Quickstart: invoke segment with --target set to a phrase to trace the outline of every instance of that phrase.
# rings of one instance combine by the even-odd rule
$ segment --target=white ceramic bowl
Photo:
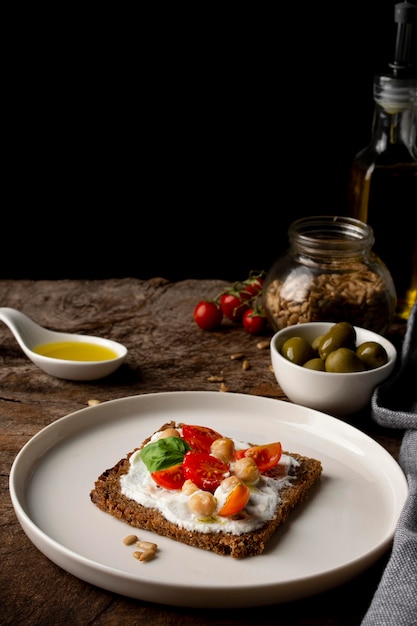
[[[397,352],[393,344],[383,336],[366,329],[355,326],[357,346],[366,341],[376,341],[384,347],[388,356],[388,363],[378,368],[361,372],[343,373],[333,373],[305,368],[292,362],[283,356],[280,351],[284,343],[288,338],[297,336],[302,337],[311,342],[317,337],[327,332],[336,323],[332,322],[312,322],[293,325],[280,330],[272,337],[270,345],[272,366],[278,383],[283,391],[292,402],[336,416],[349,415],[364,409],[369,402],[376,386],[388,378],[395,367]]]

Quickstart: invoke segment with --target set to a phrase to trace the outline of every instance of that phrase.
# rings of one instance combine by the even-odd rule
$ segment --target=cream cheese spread
[[[146,466],[140,457],[140,449],[131,455],[129,472],[121,477],[120,481],[122,494],[148,508],[156,508],[169,521],[186,530],[205,533],[220,532],[225,533],[240,534],[255,530],[273,517],[281,500],[280,493],[283,487],[291,484],[291,476],[287,474],[291,466],[295,467],[299,465],[298,461],[290,456],[283,454],[278,465],[283,466],[287,469],[280,478],[273,478],[262,475],[256,483],[248,485],[251,491],[250,498],[245,508],[239,516],[233,517],[224,517],[215,514],[206,519],[199,518],[191,511],[188,505],[189,496],[181,490],[171,490],[158,486],[152,478]],[[236,449],[247,448],[250,444],[233,440]],[[216,496],[221,498],[221,486]],[[233,471],[233,462],[229,468]]]

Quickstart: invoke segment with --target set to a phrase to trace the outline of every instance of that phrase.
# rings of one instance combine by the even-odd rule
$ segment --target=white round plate
[[[167,392],[118,399],[80,410],[50,424],[31,439],[16,456],[10,475],[10,492],[15,512],[24,531],[36,547],[52,561],[73,575],[102,588],[127,596],[156,603],[193,607],[229,608],[261,605],[289,601],[324,591],[349,580],[375,562],[390,546],[399,515],[408,492],[406,479],[399,465],[383,447],[357,429],[331,416],[287,402],[243,394],[211,392]],[[316,458],[322,461],[323,475],[307,500],[300,504],[270,542],[262,555],[239,560],[193,548],[146,531],[134,531],[140,538],[157,542],[157,559],[141,563],[132,556],[134,548],[123,544],[123,538],[133,531],[128,525],[99,510],[90,500],[90,492],[98,475],[112,466],[162,425],[171,420],[212,427],[224,435],[255,443],[281,442],[285,450]]]

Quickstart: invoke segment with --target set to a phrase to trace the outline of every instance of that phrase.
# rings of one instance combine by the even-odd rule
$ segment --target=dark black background
[[[392,60],[395,40],[394,1],[354,0],[347,2],[313,4],[294,2],[272,7],[199,5],[198,10],[176,6],[139,14],[55,17],[54,28],[30,29],[30,22],[16,37],[8,55],[10,72],[3,96],[7,111],[4,116],[2,226],[0,257],[0,278],[99,278],[133,276],[144,279],[159,275],[170,279],[203,278],[245,279],[250,270],[266,269],[286,249],[288,223],[303,215],[345,214],[347,179],[352,156],[370,140],[373,107],[372,76]]]

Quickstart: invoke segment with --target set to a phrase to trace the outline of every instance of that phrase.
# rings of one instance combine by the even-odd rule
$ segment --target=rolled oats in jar
[[[263,305],[272,328],[276,331],[295,324],[316,321],[346,321],[384,335],[393,318],[396,305],[396,292],[390,272],[384,263],[373,251],[374,235],[371,227],[357,219],[340,216],[319,216],[298,219],[289,226],[288,233],[290,248],[278,258],[267,273],[263,290]]]

